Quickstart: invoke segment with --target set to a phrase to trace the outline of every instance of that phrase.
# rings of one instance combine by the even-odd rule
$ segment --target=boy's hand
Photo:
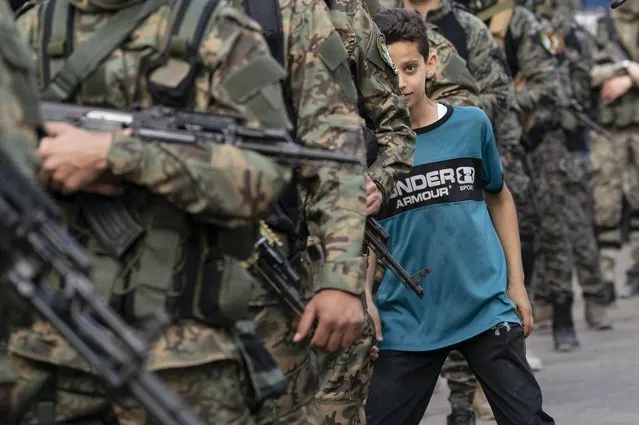
[[[532,309],[527,292],[523,283],[509,285],[507,293],[510,299],[515,303],[519,317],[522,322],[524,330],[524,336],[528,337],[531,333],[534,327],[534,323]]]

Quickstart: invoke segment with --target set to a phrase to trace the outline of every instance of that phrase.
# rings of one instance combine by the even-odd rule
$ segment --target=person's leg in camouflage
[[[552,199],[548,212],[542,217],[538,249],[543,258],[537,268],[538,276],[542,282],[537,290],[535,299],[541,300],[551,303],[553,307],[553,333],[555,349],[559,351],[571,351],[579,346],[575,331],[572,315],[573,294],[572,287],[572,272],[574,263],[564,208],[567,195],[562,176],[561,163],[567,154],[563,141],[563,134],[560,129],[549,133],[533,153],[533,159],[536,167],[542,168],[546,174]],[[546,293],[541,292],[540,289],[545,289]]]
[[[364,404],[373,370],[373,362],[370,356],[375,340],[375,333],[373,323],[368,313],[364,331],[360,338],[356,341],[350,349],[332,353],[318,352],[318,360],[320,376],[319,389],[315,396],[316,403],[322,415],[324,425],[366,425]]]
[[[20,357],[13,356],[20,374],[13,395],[14,403],[22,414],[14,424],[27,425],[38,425],[44,423],[80,423],[84,425],[150,425],[154,423],[141,407],[133,399],[126,397],[115,402],[106,397],[104,384],[95,376],[74,369],[46,364]],[[247,384],[244,380],[244,367],[239,360],[224,360],[196,366],[163,370],[157,372],[159,376],[173,392],[183,398],[192,410],[206,423],[220,425],[255,425],[249,408]]]
[[[603,280],[599,263],[595,228],[591,179],[592,169],[587,152],[569,152],[564,168],[566,189],[570,196],[566,197],[566,203],[565,208],[575,263],[575,267],[579,283],[582,289],[585,305],[587,323],[592,329],[604,330],[613,328],[607,314],[610,305],[614,300],[614,284]]]
[[[452,410],[447,419],[447,425],[475,425],[475,413],[473,409],[473,403],[476,391],[479,386],[479,384],[468,364],[461,353],[457,351],[452,351],[448,356],[442,368],[442,374],[447,380],[450,391],[449,400]],[[481,412],[489,416],[493,414],[485,411]]]
[[[318,382],[314,356],[308,344],[292,342],[297,327],[298,319],[291,311],[288,306],[283,304],[256,306],[251,308],[256,335],[268,350],[286,376],[288,386],[286,395],[277,400],[266,400],[256,414],[256,423],[260,425],[306,425],[321,424],[320,415],[314,402],[314,397]]]
[[[591,132],[590,144],[593,170],[593,190],[595,222],[597,227],[597,233],[599,249],[599,262],[603,280],[614,284],[616,263],[622,244],[621,228],[623,201],[623,177],[625,161],[626,143],[622,136],[618,133],[611,142],[595,132]]]

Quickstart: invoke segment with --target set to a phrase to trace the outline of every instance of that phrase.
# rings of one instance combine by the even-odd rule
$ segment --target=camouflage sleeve
[[[507,69],[505,57],[503,52],[484,23],[472,14],[462,10],[455,10],[461,25],[465,28],[468,35],[468,47],[469,57],[467,67],[479,85],[481,106],[484,111],[492,122],[498,121],[506,111],[512,94],[512,81]]]
[[[479,87],[476,81],[468,69],[464,60],[457,52],[453,44],[431,26],[429,29],[429,38],[430,48],[436,52],[438,61],[435,75],[426,81],[426,92],[428,97],[432,100],[450,104],[451,105],[467,105],[481,107],[479,96]]]
[[[602,31],[600,27],[606,27],[597,21],[593,24],[589,25],[584,29],[591,34],[590,36],[592,52],[592,59],[594,63],[590,73],[592,78],[591,83],[592,87],[597,88],[606,81],[615,77],[627,74],[626,70],[622,68],[608,47],[610,42],[609,35],[606,31]],[[598,19],[607,19],[604,15]]]
[[[363,123],[357,112],[355,103],[347,101],[345,90],[352,96],[356,90],[350,74],[346,53],[331,21],[329,12],[323,0],[280,0],[288,51],[286,60],[289,79],[289,88],[297,116],[297,136],[302,145],[356,152],[364,156]],[[361,254],[365,222],[364,171],[362,167],[320,167],[303,167],[301,174],[301,182],[305,196],[305,214],[310,233],[318,238],[326,260],[318,279],[318,289],[333,288],[357,294],[363,293],[365,261]],[[336,64],[340,50],[340,45],[343,52],[343,62]]]
[[[232,146],[215,144],[206,141],[193,145],[144,142],[134,137],[116,134],[107,159],[107,167],[114,174],[128,183],[144,187],[164,197],[178,207],[204,220],[230,226],[241,224],[243,220],[255,220],[266,212],[289,178],[290,172],[267,158],[252,152],[240,150]],[[206,87],[197,84],[195,98],[196,109],[220,113],[248,116],[252,124],[272,118],[273,112],[264,117],[259,101],[252,102],[257,95],[235,100],[231,93],[227,83],[243,69],[268,64],[274,71],[274,77],[264,85],[259,93],[276,93],[268,99],[280,105],[276,108],[283,116],[285,108],[278,88],[285,74],[270,56],[267,45],[256,24],[246,18],[241,19],[238,13],[228,8],[220,8],[211,19],[209,31],[201,43],[199,55],[204,65],[197,80],[206,82]],[[33,46],[37,46],[35,31],[39,27],[37,7],[22,16],[20,24],[23,34]],[[282,126],[289,124],[285,119]],[[233,222],[229,218],[240,219]]]
[[[35,149],[36,145],[36,137],[33,125],[25,122],[22,106],[18,98],[35,103],[35,87],[22,88],[20,93],[16,92],[19,87],[12,76],[25,78],[27,82],[34,83],[32,66],[27,46],[20,39],[14,22],[10,19],[12,12],[4,0],[0,0],[0,41],[1,45],[0,54],[0,146],[15,162],[25,173],[31,175],[36,165]],[[32,95],[28,98],[26,91],[30,91]]]
[[[410,116],[400,91],[396,71],[385,44],[383,36],[368,13],[363,7],[360,0],[356,0],[357,8],[352,23],[356,36],[358,51],[356,83],[361,94],[366,115],[370,119],[378,141],[378,154],[376,160],[369,169],[369,175],[381,189],[384,199],[388,199],[394,188],[396,177],[411,170],[413,154],[415,147],[415,135],[411,128]]]
[[[516,100],[524,115],[534,114],[535,120],[535,125],[546,126],[557,119],[553,106],[561,95],[559,79],[554,74],[558,68],[556,60],[552,53],[543,46],[543,37],[547,37],[552,34],[552,30],[543,29],[540,21],[529,11],[520,7],[515,7],[510,31],[521,38],[517,49],[518,66],[522,78],[523,88],[517,91]]]

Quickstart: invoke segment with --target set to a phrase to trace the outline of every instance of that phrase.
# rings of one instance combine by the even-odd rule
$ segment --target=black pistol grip
[[[88,224],[102,248],[109,254],[119,259],[138,239],[145,232],[135,221],[122,201],[116,198],[113,198],[90,194],[82,194],[87,198],[83,200],[82,212]]]

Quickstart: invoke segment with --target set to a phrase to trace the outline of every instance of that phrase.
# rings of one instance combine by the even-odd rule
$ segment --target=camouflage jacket
[[[362,129],[364,123],[358,112],[356,102],[357,91],[351,77],[346,50],[342,63],[336,63],[335,52],[338,43],[342,44],[324,0],[279,0],[285,48],[284,62],[288,77],[286,83],[297,119],[296,127],[298,140],[305,146],[341,149],[345,151],[365,153],[365,149]],[[317,238],[325,262],[315,279],[317,289],[337,289],[359,295],[363,293],[365,262],[362,252],[366,210],[363,169],[356,167],[338,169],[334,167],[307,167],[302,169],[300,189],[304,206],[304,215],[310,234]],[[390,115],[384,118],[386,127],[390,125]]]
[[[415,135],[411,128],[410,116],[398,86],[396,71],[385,46],[384,38],[360,0],[339,1],[333,0],[331,4],[331,13],[332,21],[347,50],[351,71],[355,73],[354,79],[363,104],[364,111],[377,136],[379,149],[377,159],[369,169],[369,173],[382,192],[384,199],[388,199],[394,187],[397,176],[409,171],[412,165],[412,158],[415,147]]]
[[[625,7],[610,11],[595,11],[595,13],[585,13],[577,15],[577,20],[590,34],[593,40],[593,55],[594,65],[591,70],[592,86],[598,96],[592,98],[599,122],[606,126],[617,128],[624,128],[639,125],[639,90],[636,83],[622,96],[609,103],[604,102],[600,95],[601,85],[606,81],[616,77],[629,75],[623,61],[627,60],[639,63],[639,48],[636,43],[639,35],[639,13],[636,9],[636,4],[627,3]]]
[[[517,91],[516,100],[524,116],[534,116],[535,125],[542,127],[554,127],[557,123],[556,104],[565,102],[565,95],[555,74],[559,68],[555,56],[556,52],[546,42],[552,33],[552,28],[543,25],[531,11],[517,5],[513,10],[508,30],[513,41],[515,58],[508,58],[508,62],[514,75],[520,76],[522,84]]]
[[[464,59],[460,57],[452,43],[439,33],[434,25],[429,24],[429,40],[430,48],[436,52],[438,61],[435,76],[426,82],[426,94],[432,100],[450,104],[451,105],[470,105],[480,107],[479,90],[479,86],[467,67]]]
[[[426,18],[428,22],[436,24],[446,15],[452,12],[465,32],[466,46],[468,54],[467,63],[468,69],[479,85],[481,106],[492,122],[497,122],[504,114],[512,97],[513,91],[510,77],[506,68],[505,56],[482,21],[466,10],[458,7],[453,7],[453,0],[441,0],[441,7],[430,12]]]
[[[151,192],[178,207],[186,216],[194,215],[202,221],[225,224],[228,218],[251,221],[266,212],[286,182],[288,172],[267,158],[229,146],[203,142],[197,146],[170,145],[161,143],[146,143],[131,137],[117,135],[108,156],[108,169],[141,194]],[[282,97],[265,99],[266,93],[278,93],[284,72],[271,56],[258,25],[221,1],[213,12],[198,51],[199,66],[195,80],[195,95],[191,106],[193,110],[246,116],[255,124],[267,113],[271,120],[270,125],[289,126]],[[83,82],[76,94],[76,102],[128,110],[136,106],[147,107],[153,103],[141,67],[143,55],[162,52],[169,21],[177,8],[175,2],[169,0],[139,25],[128,39],[105,60],[93,77]],[[167,328],[155,344],[147,363],[151,369],[185,367],[239,356],[234,335],[230,331],[208,327],[198,322],[186,321]],[[12,334],[12,352],[34,359],[89,371],[88,365],[48,323],[37,322],[31,330],[22,330]],[[83,42],[110,19],[114,12],[97,9],[84,0],[75,4],[74,39]],[[42,37],[41,12],[46,2],[28,11],[18,22],[19,31],[32,48],[34,59],[41,55]],[[249,89],[242,72],[253,64],[261,64],[265,75],[268,63],[271,77],[263,86],[242,92],[241,88]],[[104,91],[94,90],[96,85],[109,88]],[[238,87],[237,78],[242,78],[242,87]],[[152,213],[143,211],[142,217]],[[269,111],[263,106],[271,104]]]

